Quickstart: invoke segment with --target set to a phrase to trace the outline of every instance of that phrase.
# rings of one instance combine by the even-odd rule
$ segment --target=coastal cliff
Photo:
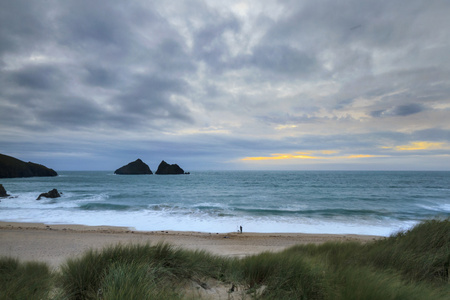
[[[57,176],[58,174],[54,170],[42,165],[30,162],[25,162],[10,156],[0,154],[0,178],[5,178],[28,177],[36,177],[49,176]]]

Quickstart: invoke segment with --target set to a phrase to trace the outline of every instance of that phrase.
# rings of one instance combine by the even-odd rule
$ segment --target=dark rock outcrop
[[[30,162],[27,163],[13,157],[1,154],[0,155],[0,178],[10,178],[23,177],[46,176],[55,176],[59,175],[52,169],[46,167],[42,165]]]
[[[172,175],[185,174],[184,170],[176,164],[169,164],[167,163],[163,160],[158,167],[157,172],[156,170],[155,174],[162,175]]]
[[[35,200],[39,200],[42,198],[40,197],[52,198],[56,198],[61,197],[60,193],[56,190],[58,189],[52,189],[52,190],[46,193],[41,193],[37,199]]]
[[[7,194],[5,189],[1,183],[0,186],[0,198],[8,197],[11,196]]]
[[[126,165],[118,169],[114,172],[115,174],[124,175],[138,175],[153,174],[148,165],[144,163],[141,159],[137,159],[137,160]]]

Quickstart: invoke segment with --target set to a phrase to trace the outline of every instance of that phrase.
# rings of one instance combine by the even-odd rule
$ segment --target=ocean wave
[[[393,213],[387,210],[379,210],[357,209],[309,209],[305,210],[285,209],[278,209],[250,208],[236,208],[233,210],[256,215],[288,215],[311,216],[322,216],[326,217],[339,216],[379,216],[388,217],[393,215]]]
[[[95,210],[102,211],[107,210],[122,211],[126,210],[130,210],[134,207],[132,207],[128,205],[119,204],[105,203],[87,203],[79,206],[79,209],[84,210],[91,210],[89,211]]]

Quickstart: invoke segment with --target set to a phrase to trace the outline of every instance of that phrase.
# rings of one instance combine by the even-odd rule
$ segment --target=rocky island
[[[158,167],[157,172],[156,170],[155,174],[160,175],[171,175],[186,174],[183,169],[176,164],[169,164],[167,163],[163,160]]]
[[[114,174],[123,175],[149,175],[153,174],[148,165],[144,163],[141,159],[137,159],[137,160],[126,165],[118,169],[114,172]]]
[[[0,178],[14,178],[18,177],[51,176],[57,176],[58,174],[54,170],[42,165],[30,162],[25,162],[10,156],[0,154]]]

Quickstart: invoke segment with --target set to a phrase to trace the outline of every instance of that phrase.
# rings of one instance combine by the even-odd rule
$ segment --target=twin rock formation
[[[146,174],[148,175],[153,174],[148,165],[144,163],[141,159],[137,159],[137,160],[126,165],[116,170],[114,173],[120,175],[141,175]],[[160,164],[155,174],[160,175],[169,175],[186,174],[190,174],[183,171],[184,170],[176,164],[168,164],[163,160]]]

